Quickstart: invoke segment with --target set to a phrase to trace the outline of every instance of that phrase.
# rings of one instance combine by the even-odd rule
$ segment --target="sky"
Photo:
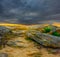
[[[60,20],[60,0],[0,0],[0,22],[4,22],[15,23],[30,24],[36,24],[43,23],[47,23],[48,22],[49,24],[48,20],[49,21],[51,22],[49,23],[56,21],[60,21],[59,18]]]

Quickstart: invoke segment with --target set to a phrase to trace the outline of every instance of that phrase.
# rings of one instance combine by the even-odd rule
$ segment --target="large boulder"
[[[29,30],[26,34],[27,37],[33,39],[34,40],[38,43],[42,45],[47,47],[60,48],[60,36],[56,36],[48,33],[42,33],[41,31],[35,30]],[[52,33],[56,30],[53,31],[52,29]]]

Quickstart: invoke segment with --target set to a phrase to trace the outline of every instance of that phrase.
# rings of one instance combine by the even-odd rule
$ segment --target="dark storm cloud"
[[[60,19],[60,0],[0,0],[0,21],[8,22],[15,23],[21,23],[25,24],[28,23],[26,24],[37,23],[42,23],[39,21],[43,20],[47,20],[52,19],[50,20],[55,19],[53,20],[58,19]]]

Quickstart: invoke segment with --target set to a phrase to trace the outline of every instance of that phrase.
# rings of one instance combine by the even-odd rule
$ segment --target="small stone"
[[[8,46],[18,48],[25,48],[25,46],[20,44],[18,45],[16,41],[8,41],[7,44]]]
[[[0,57],[8,57],[8,54],[6,53],[0,53]]]

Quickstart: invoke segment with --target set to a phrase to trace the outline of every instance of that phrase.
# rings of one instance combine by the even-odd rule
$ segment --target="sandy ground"
[[[0,51],[1,52],[8,53],[9,55],[9,57],[34,57],[34,54],[38,54],[42,55],[38,57],[59,57],[60,57],[60,54],[49,54],[47,50],[45,49],[47,48],[42,48],[39,46],[37,46],[39,45],[31,41],[26,41],[24,37],[20,37],[16,38],[12,41],[18,40],[23,41],[22,44],[26,47],[22,48],[16,48],[5,46],[7,47],[1,50]],[[35,56],[37,57],[39,56]],[[21,44],[21,43],[20,42],[20,44]]]
[[[47,48],[45,48],[43,47],[41,48],[41,46],[32,41],[28,41],[25,39],[25,37],[17,37],[18,38],[12,39],[12,41],[19,40],[23,42],[18,44],[22,44],[23,46],[25,46],[24,48],[14,48],[14,47],[9,47],[9,46],[7,46],[1,50],[0,50],[0,52],[2,52],[2,53],[8,53],[9,54],[9,57],[60,57],[60,53],[57,54],[50,54],[48,53]],[[33,56],[37,54],[41,56]],[[53,25],[57,25],[57,24],[53,24]],[[58,25],[59,25],[59,24]]]

